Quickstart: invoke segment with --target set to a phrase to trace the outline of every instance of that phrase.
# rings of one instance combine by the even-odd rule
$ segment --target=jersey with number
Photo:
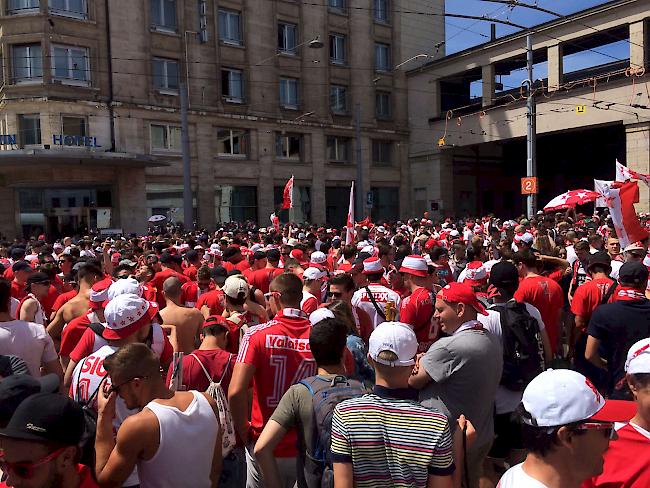
[[[413,328],[417,338],[420,352],[426,352],[436,338],[437,331],[435,327],[436,322],[432,322],[434,308],[432,297],[432,292],[425,288],[419,287],[412,294],[403,299],[400,309],[400,321],[409,325]]]
[[[399,311],[401,298],[399,294],[392,290],[380,284],[372,283],[366,287],[362,287],[355,292],[352,298],[352,305],[365,311],[371,318],[373,325],[373,329],[385,321],[385,309],[387,301],[393,301],[397,311]],[[366,290],[369,289],[377,306],[376,308]],[[382,312],[378,312],[377,307]]]
[[[237,362],[255,366],[251,423],[251,437],[256,440],[273,413],[284,393],[294,384],[305,378],[316,374],[317,368],[310,349],[309,340],[311,325],[305,313],[296,309],[284,309],[277,314],[273,320],[250,328],[244,336],[241,343]],[[275,451],[276,457],[293,457],[297,456],[295,431],[290,431],[279,444]]]
[[[108,375],[103,366],[104,359],[118,350],[118,347],[105,345],[78,363],[73,372],[69,395],[75,401],[81,403],[87,403],[97,390],[97,395],[104,394],[99,390],[102,380]],[[123,422],[129,416],[138,413],[139,409],[128,409],[123,399],[118,396],[116,400],[115,417],[113,421],[114,436]],[[137,469],[133,471],[123,486],[133,486],[139,484]],[[95,410],[97,410],[96,394],[91,406]],[[110,377],[107,377],[106,381],[110,386]]]

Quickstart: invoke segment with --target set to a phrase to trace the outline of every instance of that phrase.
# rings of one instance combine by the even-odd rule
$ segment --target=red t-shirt
[[[264,293],[268,293],[269,291],[270,282],[277,276],[283,273],[283,270],[278,268],[263,268],[253,272],[249,281],[251,285],[259,289]]]
[[[571,305],[571,312],[577,316],[581,316],[588,322],[592,314],[601,303],[603,297],[607,292],[614,281],[610,278],[599,278],[597,279],[588,281],[578,287],[575,292]],[[614,292],[607,302],[610,303],[615,299]]]
[[[195,307],[199,297],[204,294],[215,289],[214,283],[210,282],[208,290],[201,290],[196,282],[189,282],[182,285],[181,290],[181,303],[188,307]]]
[[[52,311],[55,312],[62,308],[66,303],[78,295],[78,290],[72,290],[67,292],[61,293],[56,299],[52,307]]]
[[[309,315],[317,309],[319,308],[320,302],[317,297],[310,293],[303,290],[303,297],[300,306],[302,311]]]
[[[198,270],[195,265],[190,265],[190,266],[186,268],[182,273],[192,281],[196,281],[197,280],[197,276]]]
[[[284,309],[277,314],[273,320],[249,329],[242,340],[237,362],[255,366],[251,422],[251,435],[253,440],[257,439],[276,408],[282,396],[289,387],[303,379],[316,374],[317,368],[310,350],[309,337],[311,326],[305,314],[299,310],[291,309]],[[290,431],[277,446],[274,454],[278,457],[293,457],[297,456],[296,443],[296,431]]]
[[[42,305],[47,318],[49,319],[54,309],[53,308],[54,304],[60,295],[61,295],[54,285],[50,285],[48,290],[48,294],[41,301],[41,305]]]
[[[20,301],[21,300],[25,297],[27,296],[27,292],[25,291],[26,285],[22,285],[18,283],[15,281],[11,281],[11,297],[12,297]]]
[[[3,278],[9,281],[13,281],[14,277],[13,269],[11,264],[8,264],[8,267],[4,270],[3,274]]]
[[[220,315],[223,313],[225,306],[225,296],[223,290],[213,290],[200,296],[197,301],[195,307],[200,310],[203,306],[207,306],[210,311],[210,315]]]
[[[64,328],[61,335],[60,356],[69,356],[81,339],[88,327],[87,326],[91,323],[88,312],[70,321]]]
[[[521,281],[514,297],[518,302],[531,304],[539,310],[550,340],[552,350],[554,354],[558,346],[560,329],[559,317],[559,313],[563,306],[564,302],[564,298],[562,290],[558,283],[548,278],[541,276],[533,276],[525,278]]]
[[[250,266],[249,262],[245,259],[244,259],[236,264],[230,263],[232,262],[226,261],[222,262],[221,265],[222,266],[229,272],[230,272],[236,269],[237,270],[241,272],[242,272],[248,268],[250,268]]]
[[[174,276],[178,278],[182,282],[180,283],[185,283],[189,281],[189,278],[171,269],[167,268],[155,274],[151,281],[147,284],[156,289],[156,300],[162,310],[166,306],[166,302],[163,295],[163,285],[166,279]]]
[[[581,488],[641,488],[650,486],[650,433],[640,428],[635,428],[632,424],[627,424],[621,428],[617,430],[618,439],[610,441],[608,449],[604,454],[604,463],[603,472],[598,476],[584,482]]]
[[[417,338],[421,352],[425,352],[435,339],[435,330],[431,325],[431,319],[433,315],[433,305],[431,291],[421,287],[415,290],[411,295],[403,299],[400,308],[400,322],[410,325],[413,329]]]
[[[221,381],[221,385],[224,391],[227,393],[236,358],[236,354],[232,354],[222,349],[200,350],[196,349],[191,353],[196,355],[210,375],[213,381],[217,382]],[[209,385],[208,379],[195,358],[187,354],[183,358],[183,385],[189,390],[205,391]],[[173,369],[173,364],[171,364],[168,371],[167,380],[168,386],[171,380]],[[227,366],[228,368],[224,376],[224,371]]]

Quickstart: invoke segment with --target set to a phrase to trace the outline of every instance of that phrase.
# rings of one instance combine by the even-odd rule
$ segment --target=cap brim
[[[477,302],[471,305],[478,313],[485,316],[489,315],[485,307],[477,300]]]
[[[400,266],[399,271],[400,273],[404,273],[409,274],[420,277],[427,277],[428,275],[428,269],[427,271],[423,270],[417,270],[409,268],[401,267]]]
[[[158,314],[159,310],[158,306],[154,306],[150,301],[150,305],[145,314],[135,322],[127,326],[120,329],[111,329],[106,326],[101,336],[107,340],[119,340],[127,337],[131,335],[148,323],[151,323],[156,315]]]
[[[9,438],[16,439],[31,441],[42,441],[46,439],[45,437],[30,433],[19,429],[6,428],[4,429],[0,429],[0,436]]]
[[[627,422],[635,416],[637,412],[637,402],[620,400],[606,400],[604,406],[595,414],[588,419],[600,422]]]
[[[485,279],[480,280],[464,279],[466,280],[462,281],[470,286],[481,286],[487,284],[487,278],[483,278]]]

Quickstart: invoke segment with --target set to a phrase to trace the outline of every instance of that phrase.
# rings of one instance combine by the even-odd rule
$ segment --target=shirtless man
[[[65,304],[56,312],[55,316],[48,326],[47,331],[56,343],[60,341],[62,332],[65,325],[69,323],[74,319],[82,315],[88,311],[89,305],[89,295],[93,285],[102,279],[103,275],[100,269],[91,265],[83,265],[78,272],[79,291],[76,296]]]
[[[162,328],[168,333],[170,341],[173,347],[175,352],[183,352],[188,354],[195,350],[199,345],[198,338],[204,319],[200,311],[195,308],[188,308],[183,306],[181,298],[182,292],[182,284],[179,278],[173,276],[166,279],[163,285],[163,295],[165,299],[166,305],[160,312],[163,322]]]

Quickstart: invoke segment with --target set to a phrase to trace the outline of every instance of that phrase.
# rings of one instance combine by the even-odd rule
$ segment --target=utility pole
[[[356,211],[356,218],[363,220],[365,214],[364,210],[363,167],[361,137],[361,106],[358,102],[355,107],[355,125],[356,147],[356,153],[357,175],[355,189]]]
[[[533,57],[532,34],[528,33],[526,37],[527,51],[527,70],[528,78],[526,82],[528,86],[527,101],[527,160],[526,171],[527,177],[536,177],[537,173],[536,162],[536,110],[533,85],[534,84],[533,71]],[[527,215],[530,220],[536,214],[536,194],[527,194]]]
[[[180,83],[181,111],[181,131],[182,147],[183,169],[183,207],[184,225],[186,230],[192,230],[194,221],[193,208],[193,199],[191,183],[191,167],[189,137],[188,110],[188,91],[186,83]]]

